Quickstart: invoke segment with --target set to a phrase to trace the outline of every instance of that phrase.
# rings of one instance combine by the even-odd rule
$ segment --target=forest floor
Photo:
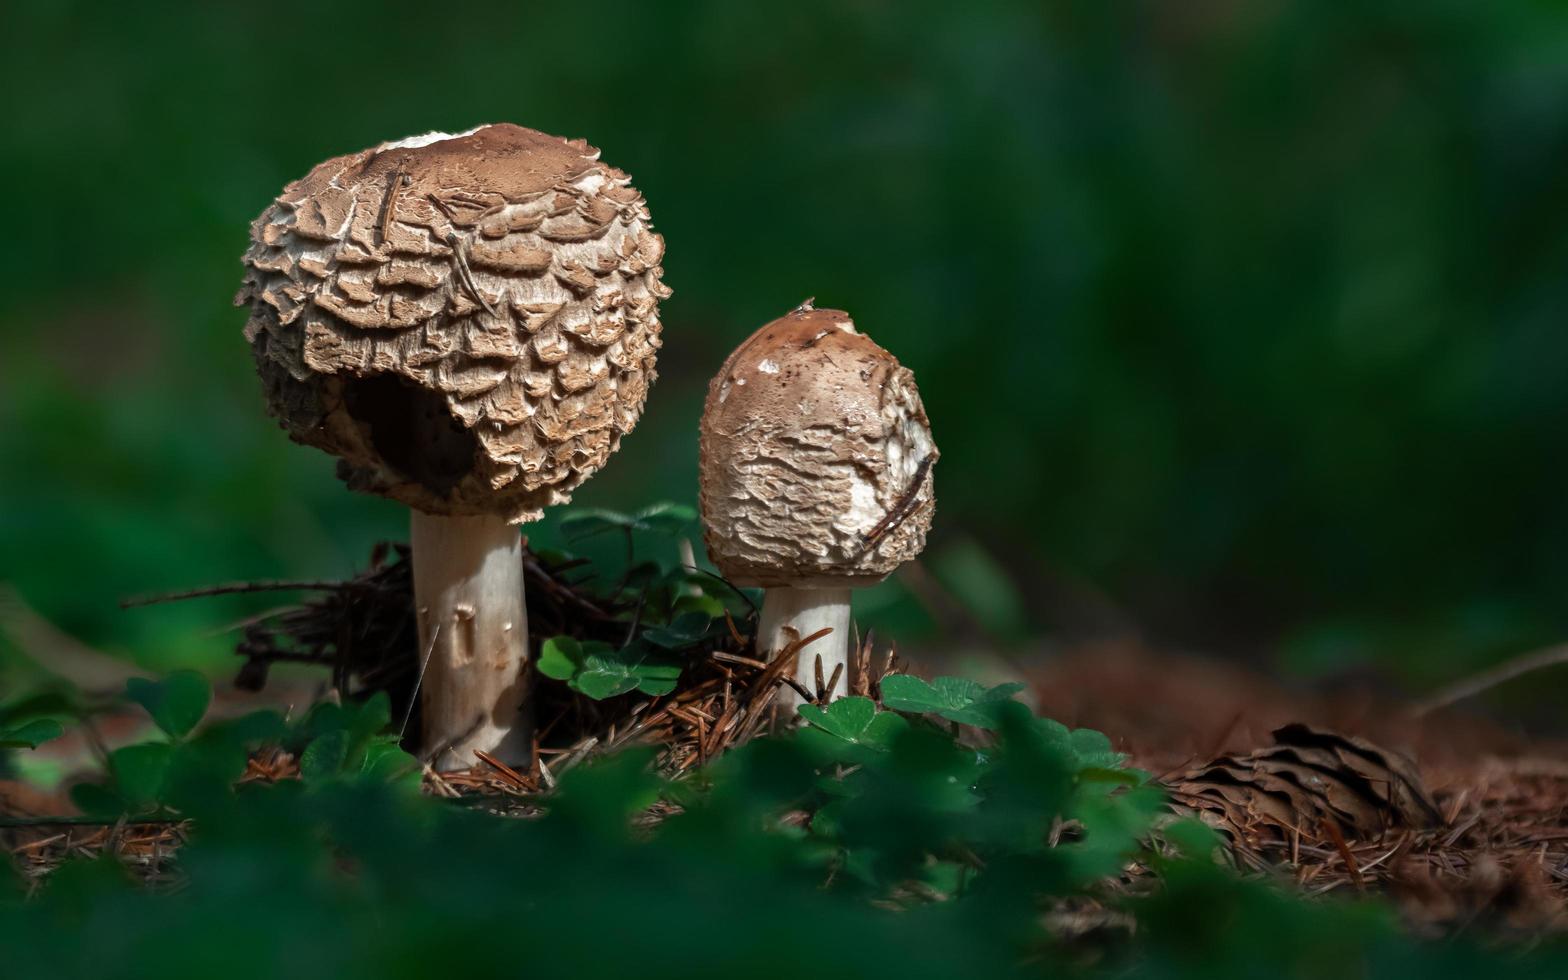
[[[1528,738],[1462,706],[1433,709],[1356,690],[1325,694],[1293,687],[1237,664],[1149,650],[1132,642],[1084,647],[1062,653],[1027,671],[1041,713],[1072,725],[1101,729],[1138,765],[1177,787],[1219,759],[1250,760],[1268,756],[1274,732],[1295,723],[1366,741],[1412,761],[1412,774],[1437,808],[1439,820],[1423,828],[1399,828],[1396,813],[1378,833],[1340,841],[1309,818],[1295,799],[1288,813],[1270,809],[1266,800],[1244,799],[1229,811],[1244,827],[1235,842],[1239,864],[1291,876],[1306,893],[1379,891],[1394,899],[1408,923],[1418,931],[1445,934],[1479,925],[1525,936],[1568,929],[1568,742]],[[1273,835],[1281,821],[1296,826]]]
[[[1414,933],[1436,936],[1477,929],[1524,939],[1568,931],[1568,744],[1527,738],[1463,707],[1428,708],[1355,690],[1326,693],[1284,683],[1238,664],[1165,652],[1126,642],[1079,646],[1003,671],[1028,685],[1024,696],[1039,713],[1070,726],[1097,729],[1167,789],[1178,812],[1199,814],[1224,834],[1237,867],[1293,885],[1307,895],[1379,893],[1391,898]],[[661,746],[660,764],[672,773],[688,770],[777,721],[770,702],[782,687],[732,622],[672,696],[589,702],[553,687],[555,717],[570,719],[531,769],[520,772],[493,762],[463,774],[426,774],[426,790],[441,795],[485,794],[505,798],[510,813],[529,813],[562,769],[609,747],[641,741]],[[142,864],[155,880],[181,842],[182,826],[175,821],[105,825],[46,824],[6,834],[6,843],[24,867],[44,868],[70,856],[110,851]],[[339,636],[345,623],[400,623],[380,648],[408,646],[406,568],[379,563],[355,580],[355,588],[284,612],[282,632],[295,650],[301,638]],[[146,734],[140,714],[110,707],[79,733],[42,748],[67,770]],[[536,563],[530,566],[530,618],[550,616],[580,632],[623,627]],[[268,706],[307,705],[321,685],[284,670],[260,693],[220,692],[217,716]],[[67,795],[0,779],[0,814],[14,826],[32,815],[71,814]],[[254,758],[247,779],[293,778],[298,768],[286,753]],[[895,665],[867,641],[858,693],[877,696],[875,678]],[[280,635],[252,631],[241,648],[252,669]],[[395,705],[408,699],[407,676],[384,683]],[[359,677],[378,672],[372,661],[356,665]]]

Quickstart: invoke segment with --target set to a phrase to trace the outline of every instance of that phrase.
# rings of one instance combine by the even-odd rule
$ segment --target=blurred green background
[[[945,3],[802,0],[785,4],[606,0],[593,4],[64,3],[9,0],[0,52],[5,227],[0,326],[0,573],[27,605],[72,637],[158,665],[224,648],[216,628],[257,603],[205,601],[122,613],[119,597],[235,579],[343,576],[406,520],[399,506],[344,491],[322,454],[291,444],[265,416],[232,298],[250,219],[318,160],[412,133],[505,120],[591,141],[637,180],[669,245],[661,375],[640,428],[578,501],[613,508],[695,498],[695,425],[706,380],[736,341],[807,296],[843,309],[916,372],[943,452],[930,570],[1003,639],[1071,639],[1134,625],[1154,642],[1230,653],[1316,676],[1372,670],[1421,688],[1568,633],[1568,18],[1561,3],[1394,2]],[[896,595],[879,607],[918,639],[922,623]]]

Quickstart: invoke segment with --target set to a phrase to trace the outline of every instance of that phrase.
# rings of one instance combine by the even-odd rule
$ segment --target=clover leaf
[[[812,727],[802,732],[801,736],[808,742],[816,741],[819,747],[825,747],[812,733],[819,731],[845,742],[878,750],[886,750],[897,735],[908,727],[907,721],[895,713],[879,711],[875,703],[869,698],[854,696],[834,700],[825,708],[808,704],[799,706],[798,712]]]
[[[674,690],[681,671],[679,662],[669,653],[639,641],[622,648],[600,641],[582,641],[562,636],[545,640],[537,666],[544,676],[567,682],[571,688],[595,700],[602,700],[636,690],[651,696],[662,696]]]
[[[212,697],[212,687],[206,678],[192,670],[181,670],[168,675],[159,682],[141,678],[132,678],[127,681],[126,696],[146,710],[160,730],[172,738],[182,738],[195,728],[205,714]]]
[[[681,612],[668,625],[651,627],[642,632],[641,639],[652,645],[669,650],[678,650],[689,647],[705,638],[713,622],[713,616],[701,611]]]
[[[1018,683],[1009,683],[987,688],[972,680],[953,677],[939,677],[929,683],[913,675],[895,674],[881,679],[882,704],[891,709],[908,713],[934,713],[947,720],[989,730],[996,728],[996,707],[1007,702],[1025,685]]]
[[[0,728],[0,749],[16,749],[20,748],[33,749],[50,740],[61,737],[63,729],[57,721],[50,719],[34,719],[18,726],[7,728]]]

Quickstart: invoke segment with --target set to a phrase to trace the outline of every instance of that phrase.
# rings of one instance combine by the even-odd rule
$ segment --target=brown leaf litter
[[[1323,695],[1294,691],[1241,666],[1153,651],[1130,643],[1072,650],[1041,665],[1030,677],[1044,715],[1106,731],[1135,764],[1162,774],[1178,811],[1197,815],[1222,832],[1235,865],[1249,872],[1286,878],[1307,894],[1382,893],[1393,899],[1411,928],[1423,934],[1447,934],[1476,925],[1524,937],[1568,929],[1568,759],[1562,744],[1526,738],[1476,714],[1451,708],[1427,713],[1406,702],[1362,693]]]

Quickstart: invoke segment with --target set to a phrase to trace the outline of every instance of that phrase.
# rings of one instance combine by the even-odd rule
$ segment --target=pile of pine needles
[[[597,701],[545,677],[533,676],[538,725],[530,765],[518,769],[481,754],[484,765],[458,773],[426,772],[427,787],[443,796],[474,792],[525,796],[549,791],[560,774],[592,756],[634,745],[656,745],[658,769],[673,777],[701,765],[759,734],[794,722],[794,711],[781,709],[780,694],[788,686],[803,702],[822,702],[838,677],[824,677],[819,657],[813,690],[796,682],[794,665],[822,635],[804,637],[769,662],[755,651],[755,609],[739,623],[726,613],[726,629],[679,652],[686,664],[679,687],[672,694],[657,697],[635,692]],[[409,550],[402,544],[378,545],[368,569],[341,583],[314,583],[318,595],[306,602],[247,623],[236,651],[245,659],[235,683],[246,690],[261,690],[275,664],[310,664],[329,672],[332,696],[359,700],[386,691],[406,733],[418,732],[418,652]],[[525,590],[533,643],[554,635],[626,645],[652,624],[639,605],[647,596],[616,589],[618,598],[606,599],[585,586],[592,578],[581,559],[549,565],[525,547]],[[849,693],[877,697],[882,676],[902,670],[895,649],[875,656],[873,635],[857,645]]]

